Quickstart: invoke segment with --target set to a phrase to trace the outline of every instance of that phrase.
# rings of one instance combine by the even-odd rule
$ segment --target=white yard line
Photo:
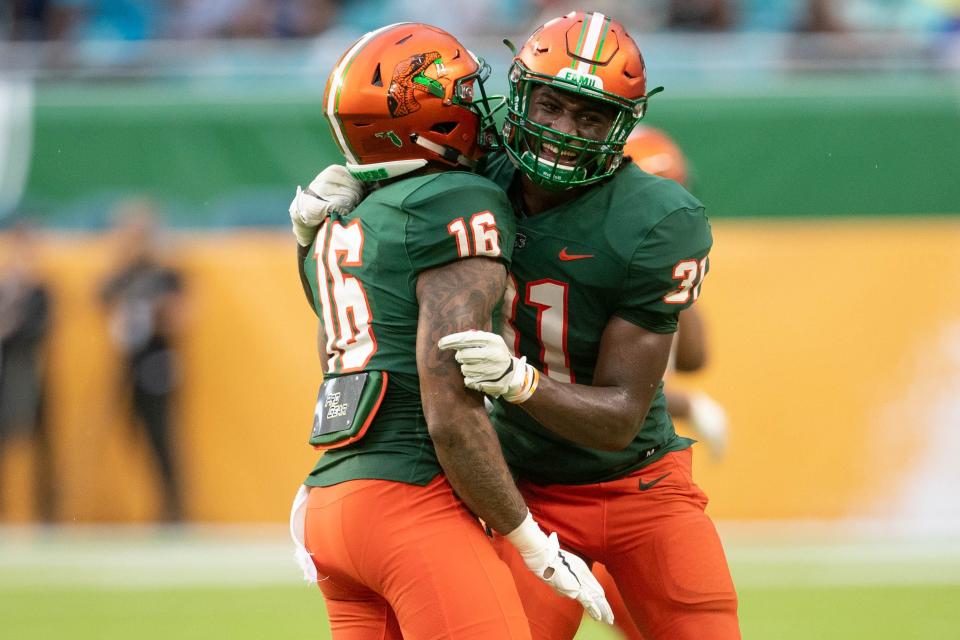
[[[155,588],[189,586],[242,587],[303,584],[283,525],[261,527],[210,527],[156,528],[132,527],[84,527],[65,529],[0,528],[0,589],[65,587],[74,588]],[[960,585],[960,538],[952,528],[923,532],[897,530],[868,523],[825,524],[821,523],[721,523],[720,528],[737,586],[743,588],[945,585]]]

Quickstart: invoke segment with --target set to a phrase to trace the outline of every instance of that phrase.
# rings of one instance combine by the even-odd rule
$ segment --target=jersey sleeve
[[[487,257],[499,260],[509,269],[514,245],[515,221],[511,206],[504,192],[487,179],[471,174],[453,172],[440,174],[405,198],[402,208],[407,215],[405,234],[405,248],[415,274],[460,259],[474,257]]]
[[[615,314],[630,322],[655,333],[671,333],[676,332],[679,312],[692,305],[699,295],[702,282],[709,268],[708,254],[712,245],[712,235],[710,225],[702,207],[677,209],[664,218],[650,230],[640,243],[631,260]]]

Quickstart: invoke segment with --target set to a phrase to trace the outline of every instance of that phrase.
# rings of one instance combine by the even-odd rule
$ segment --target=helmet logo
[[[440,98],[444,98],[445,92],[444,87],[438,80],[428,77],[424,72],[432,65],[436,65],[438,77],[444,75],[445,71],[439,52],[433,51],[413,55],[397,64],[393,73],[387,96],[387,104],[392,117],[397,118],[413,113],[420,109],[420,105],[415,94],[416,91],[425,92]]]
[[[596,75],[580,71],[575,68],[566,67],[555,76],[559,79],[571,83],[580,87],[603,90],[604,86],[602,78]]]
[[[385,132],[378,132],[374,134],[374,137],[388,140],[397,147],[402,147],[402,141],[393,130],[390,130]]]

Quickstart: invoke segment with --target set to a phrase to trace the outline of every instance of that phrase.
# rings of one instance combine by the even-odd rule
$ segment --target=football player
[[[728,438],[726,411],[712,398],[702,391],[692,392],[673,389],[668,385],[664,392],[667,400],[667,408],[672,417],[686,420],[697,438],[704,442],[715,461],[722,459],[726,450]],[[689,190],[690,182],[688,164],[683,153],[675,141],[664,132],[653,127],[638,125],[629,136],[624,147],[624,156],[632,161],[645,172],[674,180]],[[697,306],[691,306],[680,313],[670,361],[668,365],[668,372],[690,373],[699,371],[705,366],[708,352],[703,320]]]
[[[334,137],[346,159],[346,167],[329,167],[305,190],[298,189],[290,208],[297,240],[301,280],[320,320],[318,343],[324,374],[310,441],[324,452],[295,501],[294,514],[305,514],[302,524],[294,518],[325,598],[334,639],[530,638],[530,633],[516,586],[472,513],[512,543],[531,575],[607,622],[612,618],[600,588],[582,559],[560,549],[556,535],[543,533],[515,487],[479,394],[464,388],[453,355],[437,348],[441,336],[477,327],[490,329],[495,305],[501,300],[514,246],[515,217],[502,189],[472,172],[491,121],[482,83],[489,69],[449,33],[423,24],[402,23],[365,34],[340,58],[327,84],[323,107]],[[345,205],[359,198],[361,188],[349,175],[360,178],[371,192],[355,210]]]
[[[719,537],[704,509],[708,500],[691,478],[691,441],[675,434],[661,386],[680,312],[698,299],[713,238],[702,204],[675,182],[645,173],[622,158],[624,142],[647,108],[646,72],[641,53],[621,24],[600,13],[573,12],[542,25],[519,50],[509,72],[510,95],[504,135],[505,151],[488,157],[483,173],[506,190],[518,215],[517,240],[505,302],[502,336],[476,330],[445,337],[440,345],[456,350],[466,385],[495,398],[492,417],[509,464],[521,476],[521,490],[532,512],[584,557],[603,563],[614,577],[634,621],[647,639],[739,639],[736,595]],[[523,575],[516,554],[503,544],[503,554],[511,563],[535,638],[554,640],[574,637],[581,613]]]
[[[624,159],[631,161],[647,173],[671,179],[688,189],[689,177],[686,158],[679,147],[665,132],[650,126],[637,125],[629,136],[624,146]],[[705,443],[715,459],[722,458],[726,443],[726,419],[724,410],[704,392],[689,393],[682,390],[672,389],[665,385],[664,392],[669,413],[673,417],[687,420],[697,436]],[[696,306],[691,306],[680,313],[667,371],[692,372],[700,370],[705,364],[707,357],[707,347],[702,318]],[[602,586],[615,616],[615,624],[626,640],[646,640],[634,622],[612,577],[603,565],[598,562],[593,564],[592,571]]]
[[[645,172],[673,180],[689,190],[690,182],[688,164],[685,156],[675,141],[662,130],[646,125],[637,125],[627,138],[623,149],[624,157],[633,162]]]

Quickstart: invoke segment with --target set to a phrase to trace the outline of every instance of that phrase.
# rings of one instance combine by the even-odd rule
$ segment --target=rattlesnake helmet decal
[[[416,98],[415,91],[421,91],[430,93],[442,99],[445,93],[443,85],[435,79],[427,77],[424,73],[432,64],[436,64],[442,70],[442,63],[440,53],[433,51],[413,55],[397,64],[393,72],[387,96],[387,102],[390,113],[395,119],[415,112],[420,109],[420,105]]]

